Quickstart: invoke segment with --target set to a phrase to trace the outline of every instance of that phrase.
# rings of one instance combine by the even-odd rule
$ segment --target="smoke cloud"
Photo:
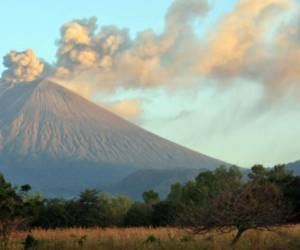
[[[300,48],[299,43],[300,32],[298,28],[299,20],[299,4],[292,0],[240,0],[232,11],[221,18],[212,29],[201,37],[197,36],[195,24],[206,16],[210,9],[207,0],[175,0],[170,7],[165,16],[165,29],[160,35],[149,29],[142,31],[133,40],[129,35],[128,29],[123,29],[113,26],[104,26],[98,31],[96,18],[75,20],[64,25],[61,30],[61,37],[58,43],[57,62],[55,76],[67,84],[65,86],[88,95],[100,91],[112,92],[119,88],[128,89],[167,87],[173,87],[184,89],[196,81],[200,84],[213,80],[221,86],[225,81],[227,86],[236,79],[252,80],[259,81],[267,90],[267,95],[273,95],[280,94],[282,88],[292,87],[299,78],[298,61]]]
[[[108,109],[122,117],[128,119],[134,119],[139,116],[142,111],[142,105],[140,100],[136,99],[130,99],[126,100],[118,101],[112,103],[102,104],[103,105]]]
[[[210,30],[200,37],[197,33],[199,21],[204,20],[211,9],[207,0],[174,0],[165,16],[164,31],[159,34],[150,29],[143,30],[133,38],[129,36],[129,30],[111,25],[98,28],[96,18],[73,20],[63,25],[60,31],[60,37],[57,42],[57,60],[50,71],[45,70],[45,64],[39,60],[31,49],[23,52],[11,51],[4,59],[4,64],[7,68],[2,75],[2,81],[13,83],[31,82],[41,77],[51,77],[64,86],[88,98],[92,98],[96,93],[112,93],[119,89],[168,88],[186,89],[191,85],[217,82],[219,86],[230,86],[236,79],[249,80],[254,80],[267,89],[268,95],[281,95],[283,89],[296,86],[300,78],[300,33],[299,26],[300,22],[299,3],[293,0],[239,0],[234,9],[222,17]]]
[[[232,82],[236,79],[241,79],[259,82],[265,89],[266,96],[273,99],[283,95],[289,91],[289,89],[295,87],[295,82],[300,80],[298,58],[300,46],[295,37],[300,35],[299,28],[297,31],[297,21],[299,18],[299,4],[292,0],[240,0],[234,10],[219,21],[216,31],[211,34],[207,39],[205,48],[206,50],[197,66],[198,73],[203,76],[212,78],[221,84],[225,82],[228,83]]]
[[[176,0],[169,9],[165,19],[165,31],[161,34],[157,34],[150,29],[145,30],[136,35],[136,39],[131,39],[129,35],[128,29],[123,29],[113,26],[104,26],[97,32],[96,18],[80,20],[75,20],[64,25],[61,29],[61,37],[58,43],[57,64],[56,77],[71,82],[75,85],[80,85],[83,81],[88,80],[89,84],[90,92],[97,90],[113,90],[120,87],[125,88],[129,88],[152,87],[160,85],[166,85],[174,79],[178,77],[179,72],[185,73],[187,67],[187,63],[196,39],[193,33],[193,23],[196,19],[203,18],[208,10],[208,3],[204,0]]]
[[[263,52],[266,52],[264,45],[266,45],[265,38],[273,31],[269,28],[275,24],[277,19],[280,18],[287,8],[289,4],[289,0],[266,0],[262,1],[258,0],[240,0],[233,12],[224,17],[219,23],[216,31],[208,39],[207,44],[208,44],[205,55],[199,63],[200,72],[205,75],[212,74],[222,77],[229,77],[243,74],[251,64],[254,65],[261,60],[263,56]]]
[[[21,52],[12,51],[4,57],[4,66],[8,68],[2,74],[2,80],[9,83],[13,83],[30,82],[35,80],[41,76],[44,70],[44,65],[36,56],[32,49],[28,49],[28,50]]]

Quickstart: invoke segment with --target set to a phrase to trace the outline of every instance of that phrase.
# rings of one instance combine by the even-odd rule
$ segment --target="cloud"
[[[39,60],[36,56],[32,49],[28,49],[28,50],[20,52],[12,51],[4,57],[4,66],[8,68],[2,73],[2,80],[9,83],[14,83],[29,82],[33,81],[42,76],[45,67],[44,63]]]
[[[147,29],[138,33],[135,39],[130,38],[128,29],[123,29],[113,26],[103,26],[98,32],[95,18],[72,21],[64,25],[61,29],[61,36],[58,42],[57,64],[56,77],[77,84],[79,78],[81,84],[90,84],[89,88],[93,91],[97,91],[114,90],[120,87],[125,88],[135,88],[152,87],[169,84],[182,72],[186,71],[188,66],[187,62],[196,39],[193,30],[193,25],[194,21],[204,17],[208,10],[208,4],[206,0],[175,0],[167,12],[165,19],[165,31],[161,34],[157,34],[150,29]],[[93,75],[92,80],[90,75]]]
[[[165,19],[166,31],[166,33],[170,32],[174,32],[178,34],[180,32],[186,32],[186,30],[191,28],[191,22],[196,18],[198,18],[205,15],[208,11],[209,10],[209,6],[208,1],[200,0],[174,0],[172,4],[167,12]]]
[[[287,0],[240,0],[232,13],[228,14],[218,23],[216,31],[211,34],[206,41],[207,45],[207,51],[201,59],[198,67],[201,74],[207,75],[210,74],[221,77],[234,77],[245,73],[251,67],[261,61],[266,54],[265,39],[272,31],[272,26],[274,27],[276,22],[289,7],[291,1]]]
[[[116,101],[116,102],[101,104],[103,105],[108,109],[113,112],[122,117],[126,119],[134,119],[138,117],[141,114],[142,110],[142,104],[140,100],[136,99],[127,99],[129,100]]]
[[[94,23],[93,19],[89,20],[84,20],[76,22],[72,22],[65,24],[62,28],[61,32],[64,43],[77,45],[78,44],[88,45],[90,42],[90,32],[92,32],[94,27]]]
[[[291,21],[299,9],[299,4],[292,0],[240,0],[232,11],[224,16],[206,33],[201,38],[196,35],[194,23],[205,18],[210,9],[208,1],[190,0],[174,0],[165,16],[165,29],[160,35],[149,29],[142,31],[133,39],[129,36],[129,30],[112,26],[104,26],[98,31],[96,18],[70,21],[61,28],[61,36],[58,45],[56,77],[66,83],[66,86],[80,93],[92,93],[102,92],[111,93],[120,88],[126,89],[158,88],[162,87],[184,89],[189,88],[189,85],[210,83],[211,78],[222,87],[231,87],[230,83],[237,79],[259,81],[266,89],[267,96],[275,96],[280,94],[282,88],[290,88],[299,78],[298,73],[299,43],[295,42],[300,36],[300,30],[296,28],[298,24],[295,20]]]
[[[57,42],[57,61],[53,64],[53,78],[64,86],[88,98],[92,98],[99,93],[113,94],[117,90],[153,88],[171,88],[175,87],[180,90],[184,90],[195,84],[210,84],[212,80],[222,87],[230,87],[236,79],[259,81],[266,89],[267,94],[280,95],[282,89],[297,85],[299,79],[300,37],[299,22],[300,24],[299,4],[292,0],[239,0],[233,10],[222,17],[204,36],[198,37],[195,30],[195,25],[200,20],[204,19],[211,8],[206,0],[174,0],[165,16],[165,30],[159,34],[150,29],[145,29],[132,38],[127,28],[121,28],[111,25],[97,28],[97,18],[79,19],[68,22],[61,27],[60,36]],[[12,52],[6,56],[4,62],[8,69],[2,73],[2,80],[13,82],[32,81],[42,76],[49,76],[52,72],[45,69],[45,64],[37,58],[32,50],[22,52]]]
[[[64,25],[61,29],[61,37],[58,43],[57,59],[55,77],[65,83],[67,83],[66,86],[74,90],[81,92],[81,88],[88,89],[90,93],[101,90],[110,89],[115,89],[117,77],[116,66],[116,57],[118,57],[120,52],[129,46],[130,40],[127,29],[120,29],[114,26],[103,26],[100,31],[96,33],[96,18],[90,18],[92,19],[76,20],[72,21]],[[73,34],[75,29],[79,31],[77,36]]]
[[[299,43],[300,39],[300,29],[298,28],[300,23],[300,5],[296,1],[290,0],[268,0],[264,1],[256,0],[240,0],[232,12],[223,17],[218,23],[214,31],[208,34],[204,43],[205,52],[201,54],[201,58],[196,66],[197,70],[196,74],[200,74],[207,79],[213,78],[221,87],[230,87],[235,80],[255,81],[261,84],[265,89],[265,102],[273,102],[289,93],[292,89],[296,94],[299,90],[300,70],[300,47]]]

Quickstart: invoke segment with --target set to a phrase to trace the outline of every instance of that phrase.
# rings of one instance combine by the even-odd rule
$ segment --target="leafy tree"
[[[42,195],[38,194],[32,194],[34,195],[27,196],[23,196],[23,211],[24,217],[26,217],[27,222],[29,225],[30,226],[41,226],[40,221],[39,221],[42,217],[40,214],[43,210],[45,208],[45,204],[46,200]]]
[[[248,176],[250,180],[254,182],[265,183],[267,182],[272,183],[278,186],[282,192],[285,199],[289,204],[291,213],[289,217],[290,222],[300,222],[300,177],[293,175],[293,173],[287,169],[286,165],[277,165],[272,168],[265,168],[261,165],[256,165],[252,167],[251,171]]]
[[[194,233],[201,233],[213,229],[217,229],[222,232],[226,232],[237,228],[237,233],[231,244],[236,243],[244,232],[250,229],[270,229],[271,226],[279,225],[286,222],[287,218],[287,207],[285,204],[281,190],[274,184],[266,182],[265,183],[251,182],[244,185],[239,189],[231,191],[225,191],[210,201],[210,205],[206,207],[193,207],[189,212],[189,217],[185,218],[194,229]]]
[[[221,166],[213,171],[209,171],[201,173],[200,173],[196,179],[196,182],[198,187],[202,192],[207,193],[208,196],[213,196],[217,195],[225,190],[233,190],[239,187],[240,187],[242,179],[242,175],[238,168],[235,166],[228,167],[224,166]]]
[[[74,213],[75,221],[76,225],[84,227],[92,227],[99,226],[103,220],[103,215],[104,213],[103,208],[99,194],[98,190],[88,189],[81,193],[79,197],[78,201],[77,201],[73,203],[73,207],[74,211],[71,211]]]
[[[19,216],[21,211],[22,201],[21,197],[16,193],[16,189],[12,187],[10,183],[6,182],[6,181],[3,176],[4,175],[0,175],[0,219],[1,221]]]
[[[22,185],[20,188],[19,195],[24,199],[26,198],[28,194],[31,189],[31,186],[28,184],[24,184],[26,185]]]
[[[99,213],[101,213],[101,221],[99,222],[99,226],[105,227],[112,226],[123,226],[125,217],[132,204],[132,202],[128,197],[124,196],[112,196],[103,193],[99,195]]]
[[[133,203],[132,200],[125,196],[120,196],[114,196],[110,198],[108,214],[107,219],[109,222],[109,226],[124,226],[125,222],[125,217],[127,213],[131,207]]]
[[[10,183],[6,182],[3,176],[4,175],[0,175],[0,247],[6,249],[8,244],[10,235],[13,229],[17,227],[20,222],[20,218],[22,217],[22,205],[23,205],[21,197],[17,194],[16,189],[12,187]]]
[[[38,215],[34,218],[33,223],[32,221],[33,226],[37,226],[45,228],[57,228],[68,227],[72,226],[72,216],[67,209],[66,201],[63,199],[49,199],[44,202],[43,206],[38,206],[39,212],[38,210]]]
[[[171,190],[167,197],[167,201],[169,201],[177,204],[181,202],[182,201],[183,193],[183,189],[182,185],[178,182],[172,185],[171,186]]]
[[[178,216],[178,210],[180,209],[176,203],[168,201],[163,201],[156,204],[151,208],[153,208],[152,215],[152,225],[155,226],[168,226],[175,225],[177,216]]]
[[[125,226],[141,227],[150,226],[152,225],[152,207],[146,204],[135,202],[128,211],[125,217]]]
[[[146,204],[151,205],[158,204],[156,203],[160,202],[160,198],[158,193],[153,190],[148,190],[150,191],[145,191],[142,196],[143,196],[143,199]]]
[[[268,172],[267,177],[268,177],[268,181],[275,184],[280,188],[283,193],[284,198],[288,201],[292,211],[291,212],[290,221],[293,222],[299,222],[300,220],[300,177],[298,176],[294,176],[292,172],[287,169],[285,165],[276,165],[275,167],[270,169]]]
[[[251,168],[251,172],[248,175],[249,179],[253,181],[266,181],[267,179],[267,175],[268,171],[265,169],[263,165],[255,165]]]
[[[242,183],[242,176],[238,168],[234,166],[228,167],[222,166],[213,171],[206,171],[201,173],[196,177],[195,181],[190,181],[183,185],[177,184],[172,186],[170,194],[168,196],[168,200],[175,202],[181,206],[204,206],[208,204],[211,198],[216,196],[225,190],[233,190],[240,187]]]

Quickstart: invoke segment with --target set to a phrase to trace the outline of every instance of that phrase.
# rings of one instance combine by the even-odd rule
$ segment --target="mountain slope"
[[[159,193],[161,198],[165,198],[170,191],[171,185],[172,185],[178,182],[181,183],[185,183],[188,181],[193,180],[197,177],[199,173],[205,171],[205,169],[168,169],[164,170],[154,169],[147,169],[143,170],[139,170],[131,174],[109,188],[108,191],[114,194],[121,194],[129,196],[134,198],[137,200],[142,200],[142,193],[147,190],[153,189],[155,191]]]
[[[292,170],[295,175],[300,175],[300,161],[296,161],[296,162],[289,163],[287,166],[289,170]]]
[[[223,162],[198,153],[161,138],[132,124],[74,93],[48,80],[44,80],[39,82],[9,86],[2,85],[0,89],[0,106],[5,108],[0,109],[0,169],[15,183],[32,183],[35,188],[44,192],[55,195],[66,190],[69,195],[74,194],[81,189],[89,187],[104,186],[115,182],[138,169],[167,169],[182,168],[197,169],[202,168],[211,169],[219,166]]]

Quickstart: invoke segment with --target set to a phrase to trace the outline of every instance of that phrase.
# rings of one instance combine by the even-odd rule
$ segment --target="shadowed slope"
[[[289,170],[294,171],[292,172],[296,175],[300,175],[300,161],[296,161],[296,162],[289,163],[287,166]]]
[[[173,184],[178,183],[185,183],[196,178],[201,172],[205,171],[205,169],[168,169],[164,170],[154,169],[147,169],[143,170],[139,170],[131,174],[109,188],[109,191],[114,194],[122,194],[127,195],[141,201],[143,192],[149,190],[153,190],[159,193],[161,198],[165,198],[170,191]]]

